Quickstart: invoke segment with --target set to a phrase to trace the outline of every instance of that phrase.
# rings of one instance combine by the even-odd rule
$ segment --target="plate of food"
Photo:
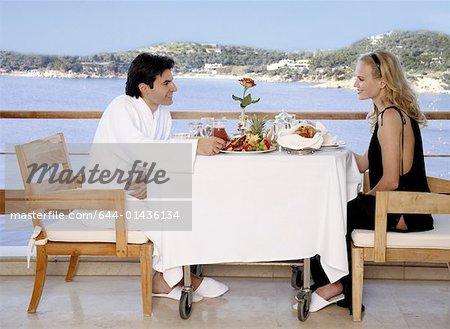
[[[278,144],[287,149],[295,150],[314,149],[319,149],[323,142],[322,133],[309,124],[300,124],[289,129],[284,130],[280,132],[277,140]]]
[[[251,121],[251,125],[249,130],[244,134],[235,136],[231,141],[228,141],[224,148],[219,151],[223,153],[244,154],[257,154],[271,152],[277,149],[271,145],[271,141],[268,139],[263,137],[265,131],[264,129],[265,121],[254,117]]]
[[[220,150],[221,153],[238,154],[258,154],[271,152],[276,150],[276,148],[275,147],[271,147],[270,149],[255,151],[247,151],[243,150],[239,151],[234,151]]]

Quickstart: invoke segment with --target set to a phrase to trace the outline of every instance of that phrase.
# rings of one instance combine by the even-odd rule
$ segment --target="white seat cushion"
[[[450,215],[433,215],[434,221],[434,229],[430,231],[422,232],[403,233],[389,232],[387,234],[387,247],[398,248],[412,248],[435,249],[450,249]],[[352,239],[355,246],[362,247],[374,247],[374,230],[365,230],[357,229],[352,232]]]
[[[94,227],[90,225],[86,225],[86,223],[80,220],[70,220],[64,219],[46,226],[47,237],[49,241],[70,242],[116,242],[115,233],[113,226],[111,228],[103,227]],[[128,231],[128,243],[135,244],[143,244],[149,241],[148,237],[141,231]]]

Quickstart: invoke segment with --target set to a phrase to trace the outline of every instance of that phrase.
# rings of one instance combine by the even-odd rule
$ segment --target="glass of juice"
[[[223,139],[224,141],[228,141],[229,140],[228,135],[226,131],[226,119],[222,118],[224,119],[215,119],[213,122],[213,136]]]

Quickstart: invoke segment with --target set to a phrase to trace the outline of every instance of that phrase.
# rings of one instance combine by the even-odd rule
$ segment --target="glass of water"
[[[191,122],[188,124],[189,128],[189,133],[191,138],[200,137],[201,135],[202,127],[202,123],[200,122]]]
[[[210,117],[204,117],[206,118],[201,118],[202,128],[200,132],[202,137],[211,137],[213,132],[213,126],[214,118]]]

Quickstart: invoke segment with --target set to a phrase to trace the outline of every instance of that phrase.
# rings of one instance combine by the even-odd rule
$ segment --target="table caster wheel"
[[[308,288],[308,290],[303,290],[297,295],[296,299],[298,303],[297,307],[298,319],[302,322],[306,320],[309,314],[309,310],[311,299],[311,292]]]
[[[182,291],[182,292],[179,304],[179,313],[181,318],[183,319],[187,319],[190,317],[192,310],[193,296],[192,292],[190,292]]]

